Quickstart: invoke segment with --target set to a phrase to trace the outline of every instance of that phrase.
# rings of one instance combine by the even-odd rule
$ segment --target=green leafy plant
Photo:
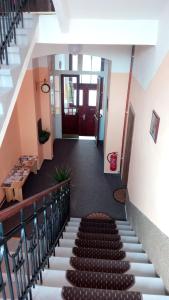
[[[39,140],[40,144],[43,144],[48,141],[49,137],[50,137],[50,133],[48,131],[44,130],[42,130],[39,135]]]
[[[71,177],[72,172],[70,168],[63,166],[59,167],[57,167],[56,166],[55,171],[53,175],[53,179],[55,180],[55,182],[59,183],[68,179]]]

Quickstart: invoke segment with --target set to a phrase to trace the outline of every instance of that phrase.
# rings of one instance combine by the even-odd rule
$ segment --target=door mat
[[[121,188],[114,190],[113,193],[114,200],[118,201],[120,203],[125,204],[127,196],[127,189],[125,188]]]
[[[101,212],[95,212],[91,213],[85,217],[88,219],[92,219],[103,220],[112,220],[112,219],[108,214]]]

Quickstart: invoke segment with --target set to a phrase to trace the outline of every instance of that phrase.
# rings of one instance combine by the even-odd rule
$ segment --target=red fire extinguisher
[[[110,170],[112,171],[116,171],[117,167],[117,152],[111,152],[113,153],[109,153],[107,156],[107,159],[110,164]]]

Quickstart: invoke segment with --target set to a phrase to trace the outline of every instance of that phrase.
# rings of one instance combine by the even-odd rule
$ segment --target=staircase
[[[0,147],[1,145],[12,113],[26,70],[27,70],[32,53],[35,44],[38,25],[38,20],[37,16],[34,16],[29,13],[23,13],[19,12],[19,20],[11,19],[16,12],[14,11],[8,11],[0,16],[0,82]],[[8,25],[9,27],[10,21],[13,27],[12,31],[9,32]],[[7,42],[8,35],[10,35],[9,41]],[[15,20],[16,24],[13,24]]]
[[[166,295],[164,285],[161,279],[156,274],[153,264],[149,261],[148,257],[128,221],[122,221],[87,219],[71,218],[67,224],[53,255],[49,259],[49,263],[42,273],[42,285],[36,284],[32,291],[32,298],[38,300],[86,300],[88,299],[93,300],[97,299],[114,300],[168,300],[169,296]]]
[[[7,209],[0,212],[0,299],[20,300],[24,299],[29,300],[97,300],[169,300],[162,279],[157,276],[155,269],[144,250],[143,246],[139,241],[134,231],[128,221],[114,220],[100,212],[82,219],[69,217],[70,207],[70,179],[67,180],[29,198]]]

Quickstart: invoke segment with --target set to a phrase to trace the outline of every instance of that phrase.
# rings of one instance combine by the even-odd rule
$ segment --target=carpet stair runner
[[[63,236],[59,241],[59,245],[55,249],[55,256],[51,256],[49,260],[50,269],[46,268],[42,273],[43,277],[43,285],[37,285],[32,289],[33,299],[40,300],[93,300],[97,299],[114,300],[169,300],[169,296],[167,296],[164,285],[161,278],[157,277],[153,264],[150,263],[148,257],[130,225],[127,221],[85,219],[71,218],[65,229]]]

